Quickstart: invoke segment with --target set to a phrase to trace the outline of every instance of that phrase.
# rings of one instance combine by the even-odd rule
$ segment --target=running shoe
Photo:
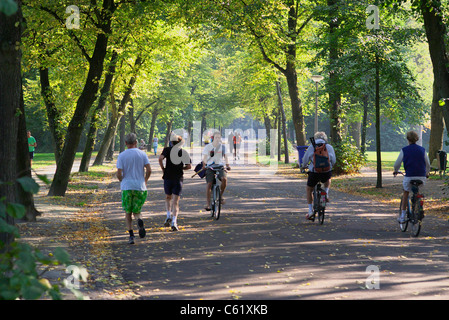
[[[171,227],[172,231],[178,231],[179,230],[177,224],[176,223],[172,223]]]
[[[169,227],[171,223],[172,219],[171,218],[167,218],[165,221],[164,225],[165,227]]]
[[[140,219],[138,219],[138,223],[139,233],[140,238],[144,238],[146,234],[146,230],[145,230],[143,221]]]
[[[134,236],[130,236],[129,239],[128,243],[130,244],[134,244]]]

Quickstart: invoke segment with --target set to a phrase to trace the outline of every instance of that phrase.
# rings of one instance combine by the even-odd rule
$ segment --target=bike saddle
[[[410,183],[415,186],[419,186],[419,185],[423,184],[423,181],[419,180],[411,180]]]

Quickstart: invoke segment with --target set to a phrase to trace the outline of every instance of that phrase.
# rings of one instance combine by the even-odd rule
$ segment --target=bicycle
[[[221,210],[222,199],[221,194],[221,181],[218,176],[221,170],[225,170],[223,165],[219,164],[214,164],[214,163],[201,169],[199,169],[199,164],[198,167],[199,170],[191,177],[193,178],[196,175],[198,175],[210,168],[214,173],[214,178],[211,189],[210,207],[211,209],[211,217],[215,218],[215,220],[218,220],[220,216]]]
[[[312,216],[309,217],[309,220],[313,221],[314,223],[316,215],[318,218],[318,222],[321,226],[324,222],[326,203],[326,193],[324,189],[322,189],[321,184],[319,181],[315,186],[313,190],[313,212]],[[302,173],[306,173],[307,172],[303,169],[302,168]]]
[[[205,170],[210,169],[214,172],[214,178],[211,190],[211,201],[210,199],[211,216],[216,220],[218,220],[220,216],[221,210],[222,197],[221,196],[221,181],[218,176],[220,171],[224,169],[224,165],[219,165],[214,164],[207,166]]]
[[[424,195],[419,192],[419,186],[424,183],[420,180],[411,180],[412,190],[412,196],[407,199],[406,219],[403,222],[401,219],[402,211],[403,197],[401,197],[401,201],[399,211],[399,216],[398,220],[401,231],[404,232],[407,230],[409,222],[411,223],[411,230],[414,237],[418,236],[420,232],[422,224],[422,220],[424,217],[424,208],[423,210],[424,202]],[[398,172],[396,173],[404,175],[402,172]]]

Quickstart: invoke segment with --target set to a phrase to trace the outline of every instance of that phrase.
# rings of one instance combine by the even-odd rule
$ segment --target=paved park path
[[[109,192],[117,202],[109,203],[104,211],[105,222],[111,234],[111,244],[115,262],[125,282],[132,284],[133,290],[139,299],[322,299],[449,299],[449,244],[447,240],[449,226],[446,220],[426,216],[420,237],[414,239],[409,232],[401,233],[396,222],[395,208],[361,198],[332,191],[324,225],[305,220],[306,206],[304,198],[305,181],[269,174],[257,165],[234,165],[229,175],[229,186],[225,194],[226,204],[218,221],[211,219],[204,209],[205,181],[186,175],[182,198],[180,203],[179,232],[173,232],[162,226],[165,218],[163,187],[158,165],[152,163],[153,172],[148,200],[144,207],[144,219],[148,233],[144,239],[138,238],[135,245],[129,245],[124,227],[124,215],[120,205],[118,183],[110,184]],[[370,291],[366,286],[368,276],[375,280]]]
[[[174,232],[163,226],[165,215],[162,174],[155,157],[150,157],[153,172],[149,184],[149,197],[142,211],[148,235],[142,239],[137,237],[135,245],[128,245],[118,181],[110,183],[104,187],[102,201],[93,204],[91,209],[80,210],[54,206],[46,213],[46,203],[39,203],[44,213],[34,225],[24,226],[25,231],[41,226],[43,234],[30,240],[47,247],[63,246],[74,256],[82,259],[91,276],[90,284],[81,286],[83,293],[91,299],[212,300],[242,300],[343,299],[449,299],[449,244],[447,240],[449,226],[446,219],[429,216],[425,218],[420,236],[414,239],[409,232],[400,232],[396,221],[396,208],[369,200],[331,190],[325,221],[323,225],[305,219],[306,207],[304,196],[305,180],[270,174],[263,166],[234,164],[229,176],[229,186],[225,194],[226,202],[219,220],[214,221],[204,209],[205,181],[186,173],[178,221],[180,231]],[[54,270],[54,278],[68,277],[60,270]],[[50,242],[43,237],[45,232],[53,235]],[[76,233],[85,240],[81,241],[70,236]],[[368,276],[376,282],[367,282]]]

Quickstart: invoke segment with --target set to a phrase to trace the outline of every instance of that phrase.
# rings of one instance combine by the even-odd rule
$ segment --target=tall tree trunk
[[[440,0],[421,0],[421,13],[422,13],[428,42],[430,55],[433,67],[434,77],[436,83],[439,90],[438,98],[449,98],[449,61],[448,44],[445,39],[447,31],[446,25],[443,21],[443,12]],[[443,116],[445,121],[446,127],[449,127],[449,99],[442,109]]]
[[[20,115],[19,118],[18,130],[17,145],[17,178],[25,177],[26,176],[31,178],[31,168],[30,163],[28,142],[26,124],[26,117],[23,98],[23,93],[21,89]],[[35,207],[34,202],[34,198],[32,193],[24,191],[19,185],[17,191],[17,202],[21,203],[26,209],[26,213],[25,218],[26,221],[36,221],[36,217],[42,215]]]
[[[136,133],[135,123],[134,114],[134,107],[133,100],[131,97],[130,102],[130,106],[128,111],[128,115],[130,124],[130,132],[132,133]]]
[[[46,107],[47,115],[50,131],[52,135],[55,145],[54,151],[56,163],[58,163],[59,159],[61,155],[64,144],[64,136],[62,130],[59,125],[61,121],[61,117],[59,112],[56,107],[55,103],[55,99],[49,78],[49,69],[46,67],[41,67],[39,71],[40,75],[41,95],[43,99],[44,103]]]
[[[286,118],[283,103],[282,95],[280,85],[278,80],[276,84],[277,89],[278,101],[280,109],[280,118],[282,125],[282,134],[284,139],[285,159],[285,163],[288,164],[289,162],[289,157],[288,142],[287,135],[286,122]]]
[[[331,139],[334,144],[340,143],[342,139],[341,126],[341,95],[339,83],[339,76],[338,63],[339,55],[338,30],[340,23],[338,17],[338,5],[337,7],[338,0],[328,0],[327,3],[331,11],[329,17],[329,65],[330,67],[328,84],[329,88],[329,103],[330,125],[331,123],[330,133]]]
[[[172,130],[173,120],[173,118],[172,118],[166,123],[167,127],[166,130],[166,134],[164,142],[164,146],[167,147],[168,147],[170,139],[170,134]]]
[[[107,151],[111,144],[112,139],[115,135],[118,123],[126,111],[126,107],[130,100],[136,80],[139,69],[143,61],[140,56],[136,58],[134,66],[134,73],[129,80],[123,96],[117,111],[112,113],[109,125],[104,138],[101,144],[96,158],[93,165],[102,165],[106,155]],[[110,96],[113,101],[114,97],[113,91]],[[116,102],[112,102],[113,105]]]
[[[111,59],[102,89],[101,88],[98,104],[91,117],[90,126],[79,170],[79,172],[87,172],[90,162],[93,150],[95,145],[95,141],[97,134],[100,115],[105,109],[106,101],[110,91],[113,78],[115,74],[116,67],[118,54],[114,49]]]
[[[257,35],[255,31],[251,30],[256,39],[260,50],[265,61],[266,61],[276,68],[286,77],[291,105],[292,113],[292,119],[295,130],[295,138],[297,145],[306,145],[304,120],[301,101],[299,95],[297,80],[296,63],[296,55],[297,37],[303,29],[312,18],[312,16],[308,17],[298,29],[297,26],[298,18],[297,13],[298,6],[296,5],[294,0],[290,0],[286,2],[289,8],[288,19],[288,30],[287,34],[289,38],[289,43],[286,47],[285,52],[286,66],[284,69],[268,56],[262,43],[262,36]]]
[[[293,124],[295,128],[296,141],[297,145],[306,145],[304,119],[302,109],[302,104],[299,95],[297,80],[296,64],[297,34],[297,25],[298,13],[294,5],[294,1],[289,1],[290,7],[288,17],[288,35],[290,39],[288,46],[287,44],[286,59],[286,63],[285,76],[286,76],[291,103]]]
[[[120,140],[119,151],[120,153],[124,151],[125,151],[126,147],[125,140],[126,132],[126,118],[122,116],[120,120],[119,127],[119,132]]]
[[[17,177],[17,169],[16,165],[17,161],[17,141],[19,118],[17,115],[20,110],[22,85],[21,84],[21,52],[20,48],[21,40],[21,26],[22,22],[21,0],[17,0],[18,10],[9,17],[0,11],[0,135],[1,139],[0,144],[0,182],[14,182]],[[0,183],[0,198],[4,197],[5,202],[15,202],[16,198],[16,184]],[[14,241],[14,237],[12,233],[0,233],[0,252],[8,251],[10,244]],[[7,214],[5,217],[1,217],[7,224],[14,225],[14,219]]]
[[[152,112],[152,118],[150,127],[149,140],[149,144],[153,149],[153,141],[155,129],[156,121],[159,111],[159,109],[155,106]],[[150,150],[152,149],[147,149]]]
[[[380,66],[379,57],[376,53],[376,61],[375,59],[376,67],[375,65],[376,71],[376,77],[375,81],[376,81],[375,87],[376,95],[375,101],[376,115],[376,143],[377,165],[377,179],[376,188],[382,188],[382,174],[381,151],[381,146],[380,123]]]
[[[103,64],[106,54],[109,37],[111,30],[112,15],[116,8],[114,4],[114,0],[103,0],[102,16],[104,20],[101,22],[102,31],[97,34],[95,46],[92,56],[89,61],[89,69],[83,90],[77,102],[74,114],[69,124],[67,133],[65,138],[65,142],[49,192],[49,196],[64,196],[67,189],[68,182],[83,129],[85,123],[87,119],[88,113],[96,98],[99,86],[99,79],[101,79],[103,72]]]
[[[437,158],[437,152],[443,148],[444,122],[442,116],[442,109],[439,105],[440,96],[439,93],[439,89],[437,86],[437,81],[434,81],[433,88],[433,96],[431,110],[431,129],[429,143],[429,149],[428,153],[430,162]]]
[[[296,63],[289,63],[286,71],[286,75],[288,87],[289,94],[291,103],[292,114],[292,118],[295,129],[295,138],[297,145],[306,145],[305,131],[304,124],[304,117],[303,117],[301,101],[299,97],[297,82]]]
[[[116,134],[114,134],[111,141],[107,151],[105,159],[108,161],[113,161],[113,157],[115,149],[115,146]],[[122,119],[123,121],[123,118]]]
[[[361,152],[364,154],[366,150],[366,138],[367,128],[368,108],[368,96],[366,93],[363,97],[363,116],[361,130]]]

